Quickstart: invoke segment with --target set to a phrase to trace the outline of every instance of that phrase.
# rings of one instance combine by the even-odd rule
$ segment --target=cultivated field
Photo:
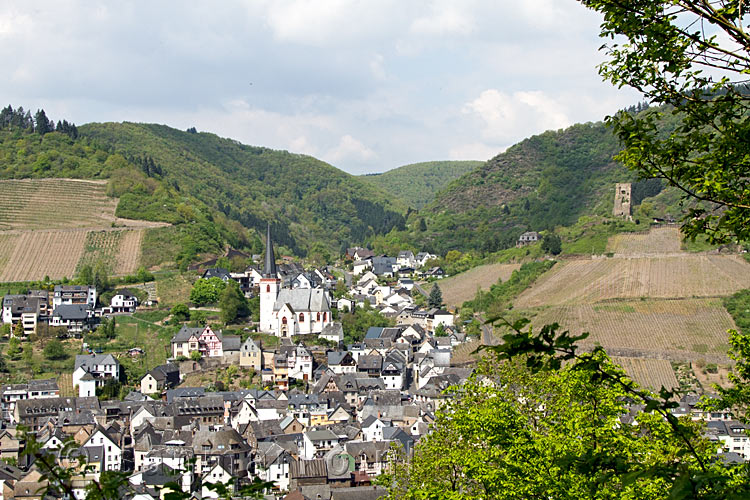
[[[87,231],[84,248],[84,253],[77,265],[76,274],[80,271],[82,267],[86,265],[93,266],[98,263],[103,263],[107,268],[110,273],[114,273],[116,265],[116,261],[120,248],[120,244],[122,239],[123,231],[103,231]]]
[[[711,297],[729,295],[741,289],[750,287],[750,264],[739,256],[729,255],[684,254],[679,256],[640,258],[599,258],[561,262],[540,278],[534,285],[519,296],[515,303],[516,308],[521,308],[578,303],[591,303],[609,299],[646,297],[654,298]]]
[[[544,308],[538,311],[532,322],[538,328],[545,324],[556,322],[574,334],[589,332],[590,336],[584,341],[584,345],[601,345],[611,354],[659,357],[680,360],[706,359],[710,362],[725,362],[728,345],[727,330],[736,326],[719,299],[680,299],[676,300],[652,300],[622,301],[594,304],[581,304]]]
[[[63,277],[73,277],[78,263],[83,253],[87,230],[36,231],[23,232],[15,236],[15,244],[12,250],[6,249],[8,257],[4,266],[0,271],[0,282],[17,281],[40,280],[47,276],[52,279],[59,279]]]
[[[63,179],[19,179],[0,181],[0,229],[48,229],[108,226],[116,219],[114,215],[118,200],[105,196],[106,181],[94,181]]]
[[[466,301],[474,298],[478,289],[487,290],[499,280],[505,281],[510,278],[513,271],[519,269],[521,264],[490,264],[479,266],[454,276],[446,278],[437,282],[441,290],[442,294],[443,300],[447,306],[452,307],[460,306]]]
[[[607,248],[607,251],[615,253],[616,256],[644,256],[682,253],[681,246],[681,236],[678,227],[660,227],[652,229],[650,232],[640,233],[622,233],[610,237]]]
[[[107,265],[111,274],[118,275],[133,273],[138,267],[141,256],[141,245],[146,228],[165,226],[167,224],[116,218],[115,211],[118,200],[106,196],[106,181],[96,181],[65,179],[23,179],[0,181],[0,281],[19,281],[38,280],[48,276],[52,279],[74,276],[82,266],[102,261]]]
[[[141,246],[145,230],[143,229],[132,229],[124,232],[120,242],[119,251],[116,256],[116,261],[115,272],[118,274],[131,274],[135,272],[140,262],[141,254]]]
[[[612,357],[613,361],[622,367],[630,378],[642,387],[655,391],[659,391],[663,387],[671,390],[680,386],[670,362],[663,359],[636,358],[628,357]]]

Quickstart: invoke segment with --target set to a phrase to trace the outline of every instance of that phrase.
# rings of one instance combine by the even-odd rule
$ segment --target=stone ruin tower
[[[616,217],[622,217],[629,220],[631,216],[631,183],[617,183],[616,185],[613,214]]]

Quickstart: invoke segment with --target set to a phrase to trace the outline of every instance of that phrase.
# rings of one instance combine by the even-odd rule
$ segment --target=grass
[[[156,288],[158,297],[161,306],[172,306],[179,303],[184,303],[188,300],[193,281],[195,277],[193,273],[188,273],[182,274],[175,272],[170,272],[156,275]]]
[[[153,228],[149,229],[145,232],[142,243],[142,251],[140,264],[149,269],[159,266],[164,267],[174,263],[177,255],[181,249],[179,234],[177,228],[170,226],[171,227]]]
[[[7,355],[7,341],[0,344],[9,372],[2,375],[8,382],[17,383],[25,382],[32,379],[56,378],[61,374],[72,373],[74,365],[75,355],[80,354],[81,340],[70,339],[63,341],[67,357],[61,360],[49,360],[44,357],[42,351],[42,342],[21,342],[24,350],[31,349],[32,354],[30,358],[26,355],[22,354],[18,360],[12,360]]]
[[[144,354],[140,357],[140,363],[145,370],[149,370],[154,367],[166,362],[170,346],[170,340],[179,327],[166,327],[158,325],[151,321],[133,316],[117,316],[116,321],[116,335],[115,339],[110,340],[99,337],[94,333],[86,337],[86,341],[93,347],[100,348],[105,352],[116,354],[124,354],[129,348],[138,347],[144,350]]]
[[[682,239],[681,244],[681,248],[685,251],[693,253],[710,251],[715,249],[719,246],[709,243],[705,235],[699,235],[693,240],[689,238]]]

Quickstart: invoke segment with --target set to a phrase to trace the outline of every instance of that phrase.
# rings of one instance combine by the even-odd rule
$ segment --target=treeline
[[[31,112],[20,106],[14,110],[10,104],[0,111],[0,128],[8,130],[21,130],[42,135],[56,131],[67,135],[73,139],[78,138],[78,130],[74,123],[68,122],[66,120],[58,121],[56,125],[54,120],[49,119],[43,109],[39,109],[32,118]]]
[[[364,243],[368,238],[405,228],[404,207],[377,188],[312,157],[245,145],[207,133],[186,132],[160,125],[125,123],[88,124],[82,128],[83,136],[131,159],[145,172],[143,162],[147,162],[149,179],[157,179],[180,195],[193,197],[210,208],[215,217],[233,221],[253,231],[245,239],[254,246],[264,232],[269,221],[280,252],[304,256],[321,242],[332,251],[337,251],[344,242]],[[151,160],[158,169],[155,174]]]

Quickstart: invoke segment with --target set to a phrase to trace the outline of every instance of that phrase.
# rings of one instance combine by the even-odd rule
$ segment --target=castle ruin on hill
[[[631,219],[631,183],[616,183],[615,196],[613,214],[616,217],[622,217],[626,219]]]

